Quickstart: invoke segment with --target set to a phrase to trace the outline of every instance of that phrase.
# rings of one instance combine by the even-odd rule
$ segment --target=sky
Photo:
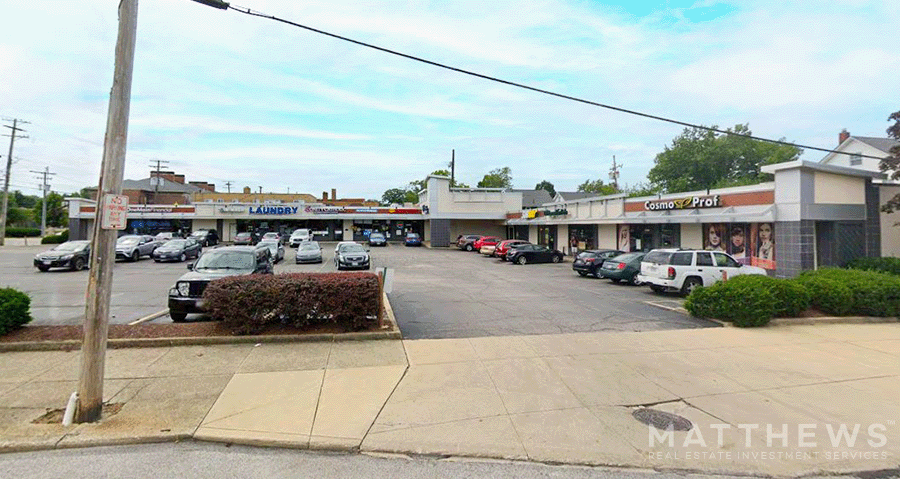
[[[621,164],[620,185],[643,183],[656,157],[684,128],[523,90],[407,60],[266,19],[215,9],[187,0],[140,1],[125,179],[147,178],[153,161],[162,160],[189,180],[214,182],[218,190],[262,187],[267,192],[305,192],[317,196],[336,187],[340,197],[380,198],[383,192],[446,167],[455,149],[457,179],[473,186],[491,169],[510,166],[515,188],[530,188],[545,179],[564,192],[591,178],[607,180],[613,157]],[[842,127],[855,135],[884,137],[889,113],[899,110],[900,54],[891,48],[900,20],[900,2],[848,0],[669,1],[665,2],[562,0],[427,1],[423,0],[240,0],[240,6],[441,63],[585,99],[697,124],[726,127],[747,123],[755,135],[826,148],[835,148]],[[51,169],[53,190],[68,193],[98,182],[117,34],[117,0],[0,1],[0,119],[23,118],[29,138],[16,140],[10,188],[37,195],[39,181],[31,170]],[[825,153],[806,151],[802,159],[818,161]],[[1,137],[0,152],[5,163],[9,138]]]

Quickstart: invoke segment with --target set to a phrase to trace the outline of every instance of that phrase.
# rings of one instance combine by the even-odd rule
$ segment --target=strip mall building
[[[899,191],[900,186],[884,182],[884,173],[817,162],[797,161],[762,167],[775,178],[772,182],[732,188],[636,198],[614,195],[547,203],[537,208],[522,209],[528,202],[528,192],[496,189],[451,189],[449,177],[430,176],[415,208],[343,207],[301,202],[279,204],[203,202],[189,205],[131,205],[128,212],[128,232],[216,229],[225,242],[249,228],[288,232],[301,227],[312,228],[318,241],[364,240],[372,230],[385,231],[391,240],[400,241],[407,232],[420,233],[430,247],[446,247],[462,234],[487,234],[550,245],[567,253],[575,249],[612,248],[627,251],[645,251],[655,248],[699,248],[727,251],[743,263],[763,266],[776,276],[787,277],[822,266],[840,265],[857,256],[900,256],[900,214],[881,214],[880,205]],[[69,198],[70,238],[85,238],[90,234],[95,214],[95,203],[89,199]]]

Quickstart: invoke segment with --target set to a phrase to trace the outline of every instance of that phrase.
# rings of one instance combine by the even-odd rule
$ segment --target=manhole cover
[[[648,408],[635,409],[632,414],[634,418],[643,423],[654,427],[661,430],[665,430],[672,429],[676,431],[688,431],[693,427],[692,423],[686,418],[670,413]]]

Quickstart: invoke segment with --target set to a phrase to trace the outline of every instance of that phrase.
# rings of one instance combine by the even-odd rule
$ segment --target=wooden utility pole
[[[620,190],[619,189],[618,185],[619,171],[619,167],[623,165],[617,164],[616,161],[615,155],[613,155],[613,162],[612,166],[610,170],[610,177],[612,181],[612,184],[616,191]]]
[[[13,126],[3,125],[7,128],[11,128],[10,139],[9,153],[7,157],[4,185],[3,189],[2,212],[0,215],[0,246],[5,244],[6,223],[8,212],[8,196],[10,175],[12,164],[14,140],[18,137],[21,138],[27,138],[27,136],[16,135],[18,131],[26,131],[17,127],[19,119],[13,119]],[[29,123],[24,121],[21,123]]]
[[[109,313],[117,231],[101,228],[104,196],[121,195],[125,160],[136,34],[138,0],[119,0],[119,27],[115,55],[115,70],[108,111],[108,115],[91,247],[90,272],[86,295],[87,301],[85,313],[81,368],[78,390],[78,402],[75,421],[80,423],[98,421],[102,412],[103,384]]]
[[[56,174],[49,171],[49,167],[46,167],[44,171],[29,170],[33,173],[36,173],[42,175],[37,178],[42,180],[41,186],[42,194],[42,206],[41,229],[41,237],[43,238],[46,234],[47,201],[47,194],[50,190],[49,177]]]
[[[451,152],[451,187],[455,186],[455,149],[452,149]]]

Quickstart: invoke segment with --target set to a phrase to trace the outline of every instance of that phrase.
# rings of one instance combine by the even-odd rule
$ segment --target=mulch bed
[[[229,329],[223,323],[216,321],[198,321],[196,322],[153,324],[140,324],[132,326],[120,324],[109,325],[108,339],[114,339],[173,338],[178,337],[229,337],[234,336]],[[82,325],[77,326],[26,326],[0,337],[0,342],[23,342],[46,341],[83,340]],[[301,329],[287,325],[270,325],[258,334],[265,335],[332,334],[348,332],[343,328],[335,325],[328,325],[311,328]],[[380,331],[377,327],[363,331]]]

